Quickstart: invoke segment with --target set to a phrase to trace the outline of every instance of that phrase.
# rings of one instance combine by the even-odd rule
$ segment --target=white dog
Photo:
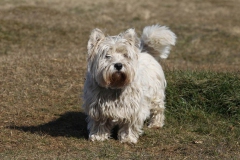
[[[112,128],[117,125],[119,125],[118,138],[121,142],[136,143],[140,134],[142,133],[142,128],[145,120],[150,117],[149,128],[155,127],[158,128],[164,125],[164,107],[166,80],[162,69],[158,62],[150,55],[155,53],[157,51],[161,58],[167,58],[170,50],[170,46],[175,45],[176,35],[165,26],[153,25],[144,28],[141,39],[138,38],[134,29],[130,29],[116,36],[109,36],[105,37],[102,31],[98,29],[94,29],[91,34],[88,43],[88,66],[85,84],[84,87],[84,101],[83,108],[88,117],[87,119],[88,123],[89,139],[93,141],[97,140],[102,141],[107,139],[110,137]]]

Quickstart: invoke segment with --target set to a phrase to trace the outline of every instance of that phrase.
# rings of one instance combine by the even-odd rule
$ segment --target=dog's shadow
[[[8,127],[11,129],[14,129],[35,134],[44,135],[49,135],[55,137],[61,136],[68,137],[84,138],[87,139],[88,137],[87,125],[86,120],[86,116],[84,113],[80,112],[66,112],[65,114],[59,115],[61,116],[57,119],[44,124],[39,125],[35,126],[19,126],[13,125]]]
[[[32,133],[33,134],[46,135],[46,134],[51,136],[54,137],[62,136],[67,137],[71,137],[88,139],[88,135],[87,124],[86,120],[87,116],[84,113],[80,112],[65,112],[67,113],[61,115],[58,119],[51,121],[47,123],[35,126],[15,126],[17,125],[8,126],[8,128]],[[117,136],[118,126],[117,126],[112,129],[112,133],[111,137],[116,140],[118,139]]]

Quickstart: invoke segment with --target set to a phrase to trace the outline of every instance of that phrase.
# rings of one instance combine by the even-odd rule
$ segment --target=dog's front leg
[[[120,126],[118,134],[118,140],[119,138],[120,142],[125,143],[125,142],[130,143],[137,143],[138,137],[139,139],[139,135],[141,132],[141,126],[139,126],[135,124],[126,123],[121,125]]]
[[[92,119],[89,116],[88,119],[88,124],[89,136],[89,140],[93,141],[97,140],[95,141],[103,141],[109,138],[110,137],[111,127],[111,122],[110,124],[108,120],[102,120],[96,121]]]

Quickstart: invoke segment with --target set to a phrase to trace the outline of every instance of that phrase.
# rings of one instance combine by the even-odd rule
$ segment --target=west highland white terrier
[[[139,39],[134,29],[130,29],[116,36],[105,36],[103,32],[99,29],[94,29],[91,33],[87,48],[88,48],[88,62],[86,80],[84,86],[84,93],[83,97],[84,101],[83,108],[88,117],[87,120],[88,121],[89,139],[93,141],[102,141],[108,139],[111,135],[111,131],[116,124],[119,128],[118,133],[118,138],[121,142],[136,143],[139,137],[143,133],[142,129],[146,118],[150,118],[148,128],[158,128],[164,126],[164,106],[166,82],[162,68],[158,62],[151,56],[157,52],[161,58],[167,58],[169,54],[171,45],[175,45],[176,37],[174,33],[164,26],[156,25],[144,27],[141,38]]]

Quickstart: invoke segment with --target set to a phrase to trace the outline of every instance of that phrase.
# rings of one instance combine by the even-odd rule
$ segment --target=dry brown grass
[[[169,59],[162,62],[165,69],[190,69],[239,72],[240,60],[240,12],[239,8],[240,4],[238,0],[225,1],[209,0],[195,1],[189,0],[152,1],[138,0],[119,1],[101,0],[96,2],[85,0],[72,0],[68,1],[54,0],[48,1],[32,0],[10,1],[0,0],[0,159],[75,159],[118,159],[122,157],[130,159],[156,159],[161,158],[168,159],[207,159],[213,157],[229,158],[240,156],[237,148],[238,144],[233,145],[229,148],[219,142],[218,137],[214,138],[194,133],[185,133],[184,129],[176,130],[170,125],[162,130],[149,130],[145,128],[146,134],[140,138],[138,145],[124,145],[115,140],[111,140],[101,143],[91,143],[86,139],[87,135],[85,116],[80,112],[81,100],[80,96],[83,86],[86,64],[86,46],[89,34],[92,29],[97,27],[102,29],[108,34],[116,34],[133,26],[139,34],[144,26],[157,23],[169,26],[178,36],[177,44],[173,49]],[[205,143],[191,143],[199,139]]]

